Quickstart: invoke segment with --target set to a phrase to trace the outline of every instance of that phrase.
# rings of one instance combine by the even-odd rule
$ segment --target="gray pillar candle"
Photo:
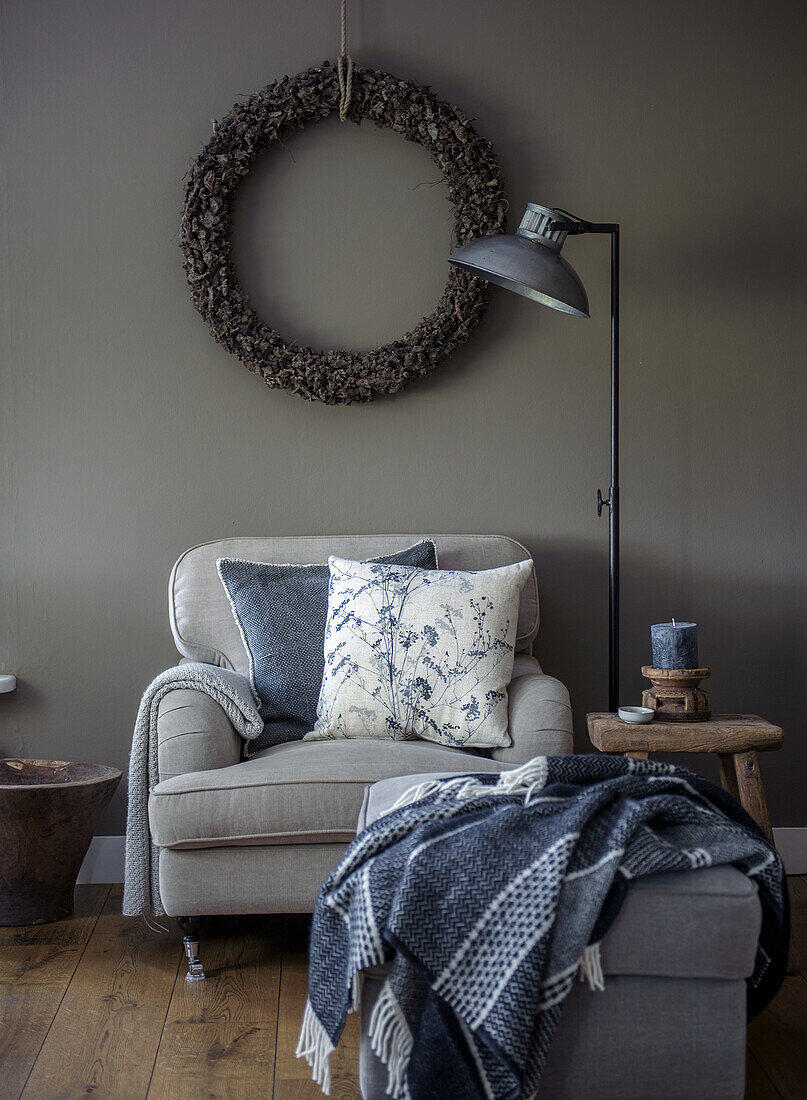
[[[655,624],[651,626],[652,656],[653,667],[660,669],[693,669],[698,667],[697,624],[687,622],[677,622],[673,619],[668,623]]]

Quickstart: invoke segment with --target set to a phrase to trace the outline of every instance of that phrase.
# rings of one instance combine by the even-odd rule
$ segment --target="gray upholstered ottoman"
[[[577,984],[566,1001],[540,1090],[549,1100],[626,1100],[719,1100],[744,1096],[746,1005],[745,979],[752,973],[762,912],[754,884],[731,866],[682,873],[651,876],[634,882],[617,918],[601,944],[605,992],[591,991],[586,983]],[[383,982],[385,967],[364,972],[361,999],[360,1083],[364,1100],[386,1099],[386,1071],[369,1047],[366,1026]],[[402,792],[427,776],[386,779],[368,788],[359,822],[359,830],[392,805]]]

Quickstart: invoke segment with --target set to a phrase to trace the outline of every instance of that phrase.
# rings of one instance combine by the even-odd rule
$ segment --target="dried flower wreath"
[[[377,395],[396,393],[414,377],[426,375],[468,338],[482,316],[490,285],[453,267],[436,310],[402,338],[363,354],[342,350],[318,352],[286,341],[254,312],[238,283],[231,252],[232,205],[237,186],[261,152],[286,135],[334,113],[357,123],[366,118],[424,146],[431,154],[446,180],[455,215],[452,249],[476,237],[504,232],[506,206],[501,175],[490,142],[478,135],[463,111],[435,97],[429,89],[376,70],[349,67],[347,88],[336,67],[327,63],[271,84],[230,111],[192,165],[187,180],[180,239],[193,300],[217,341],[272,387],[282,387],[311,400],[334,404],[373,400]]]

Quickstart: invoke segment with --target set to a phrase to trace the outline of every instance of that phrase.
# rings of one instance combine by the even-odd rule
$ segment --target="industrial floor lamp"
[[[581,317],[590,317],[586,292],[574,269],[559,255],[567,236],[586,233],[610,234],[611,240],[611,379],[610,487],[607,499],[597,490],[597,515],[607,508],[609,519],[609,711],[617,711],[619,695],[620,616],[619,477],[619,225],[614,223],[590,223],[558,208],[552,209],[529,203],[516,234],[479,238],[466,244],[449,258],[450,263],[484,279],[556,310]]]

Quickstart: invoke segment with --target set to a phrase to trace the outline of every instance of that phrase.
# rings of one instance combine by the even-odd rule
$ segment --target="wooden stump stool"
[[[27,925],[59,920],[73,913],[73,891],[77,876],[99,818],[111,799],[121,779],[121,770],[99,765],[12,758],[0,760],[0,925]]]

